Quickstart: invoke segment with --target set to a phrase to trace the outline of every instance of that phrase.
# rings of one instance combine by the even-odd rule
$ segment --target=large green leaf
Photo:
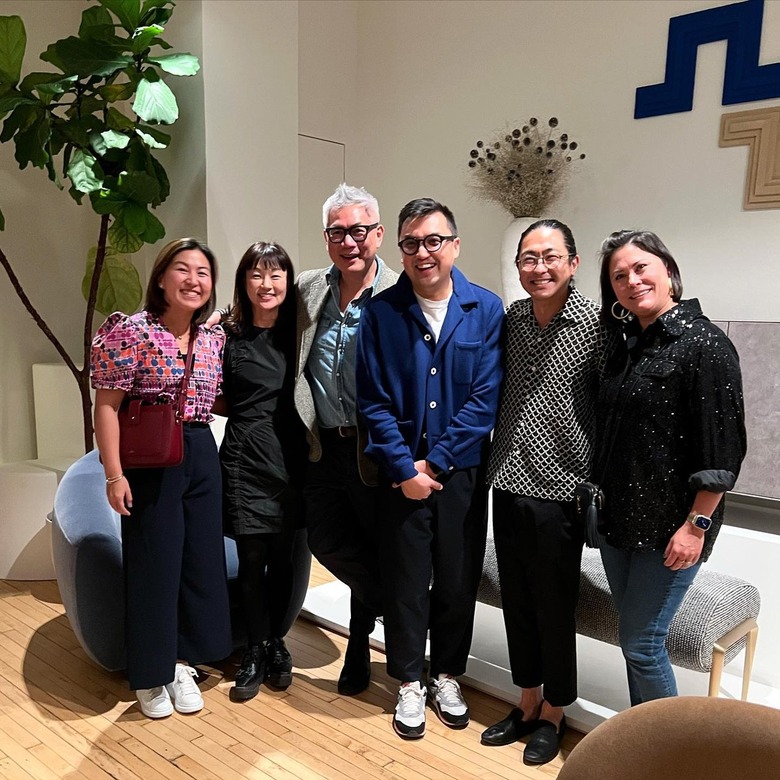
[[[110,107],[108,111],[107,125],[112,129],[117,130],[131,130],[135,128],[135,122],[114,107]]]
[[[123,209],[122,216],[124,224],[128,231],[141,237],[146,228],[146,220],[147,210],[145,206],[135,202],[128,202]]]
[[[79,147],[86,147],[90,145],[90,141],[93,134],[101,131],[103,126],[99,119],[91,115],[87,115],[78,119],[73,119],[57,124],[57,133],[70,142]]]
[[[143,290],[138,272],[126,255],[118,253],[115,248],[108,246],[106,252],[97,291],[96,309],[105,316],[115,311],[122,311],[129,314],[134,312],[142,302]],[[82,293],[85,299],[88,299],[96,257],[96,247],[92,247],[89,253],[82,285]]]
[[[15,91],[1,98],[0,99],[0,118],[20,105],[38,105],[38,102],[32,98],[20,94]]]
[[[130,171],[122,174],[119,178],[117,191],[122,194],[128,199],[143,204],[154,202],[159,197],[159,184],[156,179],[145,172],[139,171]]]
[[[63,78],[61,74],[57,74],[40,72],[31,72],[19,83],[19,89],[21,92],[30,93],[34,91],[41,95],[47,95],[62,94],[71,88],[76,80],[75,76]]]
[[[151,25],[138,28],[133,35],[132,40],[132,50],[134,54],[141,54],[144,50],[148,48],[157,36],[164,32],[164,27],[157,25]]]
[[[153,56],[148,58],[149,61],[158,65],[162,70],[173,75],[182,76],[191,76],[196,74],[200,68],[200,64],[197,57],[189,53],[176,53],[167,55]]]
[[[145,79],[139,83],[137,94],[132,107],[134,112],[143,120],[147,122],[158,122],[168,124],[174,123],[178,117],[178,106],[174,94],[166,84],[161,80],[153,83]]]
[[[71,36],[57,42],[54,46],[55,53],[59,64],[67,74],[75,74],[81,77],[88,76],[108,76],[126,67],[132,63],[132,57],[122,52],[119,46],[97,40],[84,40]],[[48,49],[42,57],[45,60],[49,53]]]
[[[89,39],[106,40],[115,38],[114,22],[109,12],[104,8],[97,6],[93,6],[83,11],[81,22],[79,29],[79,37],[83,39]]]
[[[112,84],[101,87],[98,92],[105,101],[109,103],[130,99],[135,91],[135,85],[131,82],[122,84]]]
[[[138,0],[98,0],[99,4],[108,9],[116,15],[123,27],[127,32],[132,34],[139,25],[140,21],[140,6]]]
[[[90,193],[90,198],[92,207],[96,214],[101,215],[110,214],[116,216],[121,212],[127,202],[127,198],[123,195],[115,191],[106,188]]]
[[[50,124],[48,115],[42,110],[37,113],[35,121],[26,129],[17,133],[15,137],[15,157],[21,170],[29,163],[38,168],[44,168],[49,158],[47,147],[50,134]]]
[[[131,139],[127,135],[111,130],[100,132],[100,135],[104,141],[107,149],[115,148],[120,149],[125,149]]]
[[[4,122],[3,129],[0,135],[0,143],[4,143],[11,139],[16,133],[29,127],[35,121],[38,114],[38,106],[34,105],[22,104],[13,109],[11,113]]]
[[[68,166],[67,174],[74,188],[81,193],[89,193],[100,189],[102,185],[103,174],[99,164],[95,157],[82,149],[76,149],[72,155]]]
[[[132,253],[137,251],[142,247],[144,242],[142,238],[135,234],[129,231],[124,222],[121,211],[115,217],[114,222],[107,233],[112,246],[121,252]]]
[[[164,167],[159,161],[152,157],[150,159],[152,168],[160,186],[159,202],[151,204],[156,206],[165,201],[168,197],[170,193],[170,185],[168,177]]]
[[[146,226],[141,236],[145,242],[151,244],[157,242],[165,236],[165,230],[160,220],[151,213],[147,211],[146,216]]]
[[[70,74],[70,72],[62,61],[58,53],[57,48],[59,42],[56,42],[49,45],[45,51],[40,55],[40,59],[53,65],[64,73]]]
[[[170,18],[173,12],[173,3],[169,0],[144,0],[141,11],[140,25],[149,25],[154,24],[165,25]]]
[[[20,16],[0,16],[0,83],[9,83],[13,85],[17,84],[19,80],[26,46],[26,33],[23,21]]]

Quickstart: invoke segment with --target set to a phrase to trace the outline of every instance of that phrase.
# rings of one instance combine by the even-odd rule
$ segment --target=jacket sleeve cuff
[[[697,472],[691,475],[689,479],[689,486],[692,490],[697,491],[702,490],[715,493],[720,493],[728,491],[732,489],[736,481],[736,477],[734,473],[728,470],[712,469]]]

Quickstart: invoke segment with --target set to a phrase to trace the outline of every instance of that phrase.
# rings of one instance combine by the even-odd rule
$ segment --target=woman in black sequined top
[[[646,231],[620,231],[606,239],[601,250],[602,317],[621,328],[625,338],[607,366],[597,405],[597,440],[594,473],[605,493],[601,547],[602,558],[620,619],[619,636],[626,663],[632,704],[678,694],[665,644],[670,624],[701,563],[709,557],[723,519],[723,494],[734,486],[746,448],[741,376],[737,353],[726,335],[703,315],[697,299],[681,301],[682,283],[676,262],[658,236]]]

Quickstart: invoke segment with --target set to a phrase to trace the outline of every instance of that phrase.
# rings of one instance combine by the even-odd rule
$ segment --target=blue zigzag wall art
[[[722,104],[727,105],[780,97],[780,63],[758,65],[764,6],[764,0],[747,0],[740,2],[670,18],[665,77],[664,83],[640,87],[636,91],[634,119],[692,111],[697,51],[699,45],[727,39],[727,47]]]

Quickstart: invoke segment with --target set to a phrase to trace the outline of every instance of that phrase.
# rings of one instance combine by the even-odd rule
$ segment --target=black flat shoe
[[[345,657],[345,662],[339,678],[337,687],[339,694],[346,696],[354,696],[365,690],[369,686],[371,672],[369,642],[368,635],[350,636]]]
[[[235,678],[235,684],[229,693],[231,699],[235,701],[246,701],[256,696],[265,677],[266,663],[266,653],[264,645],[256,645],[249,648],[244,654],[240,668]]]
[[[535,731],[538,727],[539,720],[535,719],[523,722],[523,710],[514,707],[507,717],[491,726],[481,733],[481,744],[491,746],[502,746],[512,744],[522,737]]]
[[[537,765],[547,763],[556,757],[560,749],[560,743],[566,729],[565,715],[561,721],[560,726],[556,728],[555,724],[545,720],[538,720],[538,727],[529,740],[525,748],[523,758],[525,764]]]

